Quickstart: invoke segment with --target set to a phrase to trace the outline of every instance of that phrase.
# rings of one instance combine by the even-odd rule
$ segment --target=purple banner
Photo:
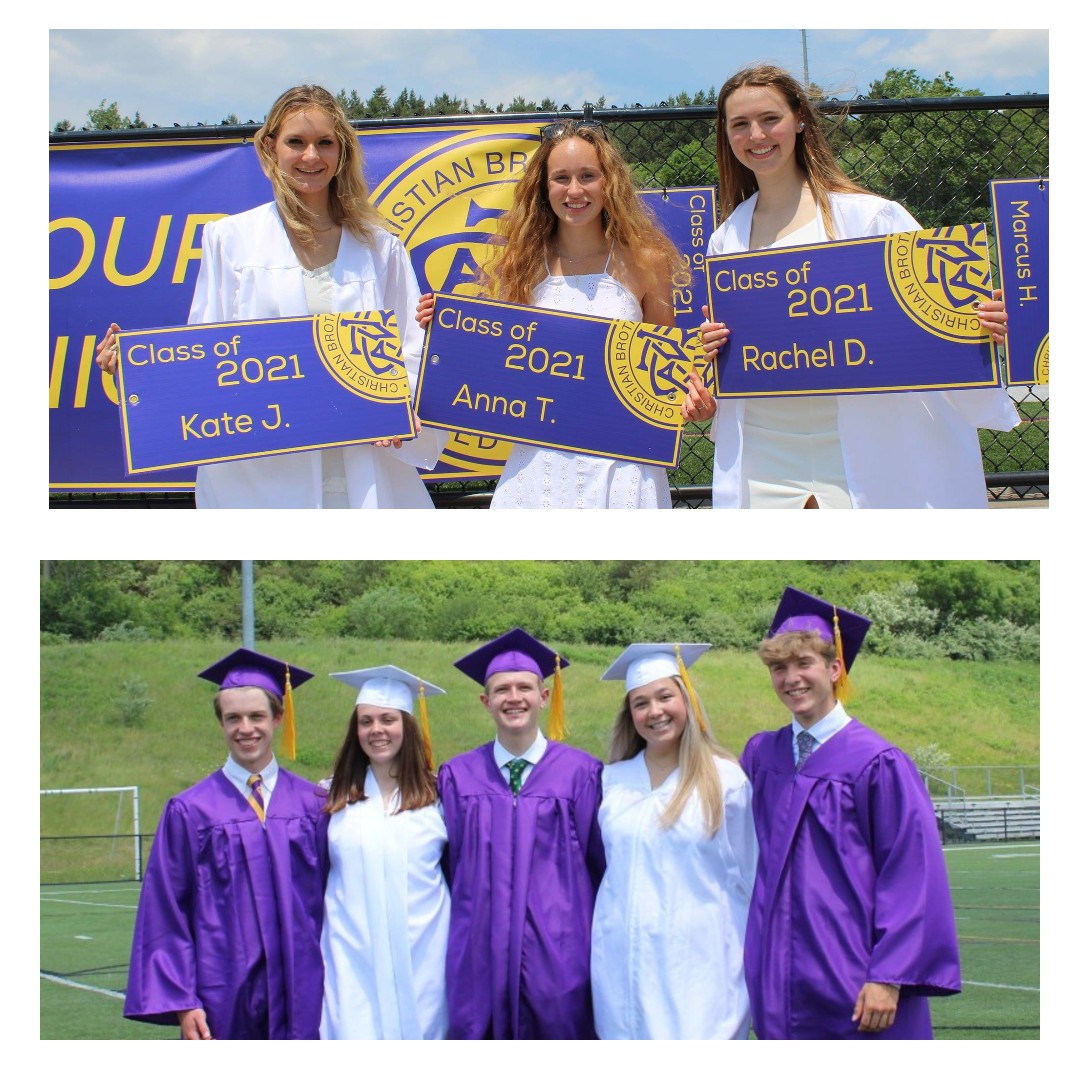
[[[189,490],[194,486],[194,469],[180,468],[129,478],[118,432],[118,394],[114,379],[97,370],[93,347],[111,321],[123,327],[173,327],[185,324],[200,264],[202,226],[207,222],[267,202],[273,196],[248,139],[211,139],[82,144],[65,142],[50,146],[50,487],[52,491]],[[510,206],[514,185],[539,141],[539,122],[458,127],[437,126],[359,133],[372,200],[409,251],[422,290],[475,296],[477,271],[490,255],[499,216]],[[644,195],[682,254],[686,270],[673,289],[678,326],[697,327],[706,284],[700,264],[716,216],[711,188],[651,192]],[[497,476],[509,450],[507,442],[456,432],[429,480]]]

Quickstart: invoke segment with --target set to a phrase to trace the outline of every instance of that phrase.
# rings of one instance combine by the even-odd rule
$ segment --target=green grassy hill
[[[161,642],[99,642],[41,647],[41,788],[139,785],[142,799],[142,832],[153,832],[164,800],[220,766],[226,752],[212,709],[213,687],[195,674],[236,646],[234,642],[185,640]],[[948,753],[952,765],[1037,765],[1039,758],[1039,673],[1038,664],[901,660],[861,655],[853,671],[854,696],[848,710],[909,752],[932,743]],[[451,666],[475,644],[331,640],[275,641],[265,649],[319,675],[296,692],[299,753],[293,769],[313,779],[328,776],[355,699],[349,686],[326,677],[329,672],[393,662],[443,687],[448,695],[428,699],[435,758],[443,760],[492,737],[492,723],[478,700],[480,688]],[[752,652],[713,650],[696,663],[691,674],[720,741],[737,754],[754,731],[781,726],[787,719],[774,696],[765,669]],[[600,676],[620,649],[595,646],[567,646],[571,666],[564,672],[568,741],[604,758],[609,729],[621,699],[621,684],[600,681]],[[99,831],[73,800],[61,799],[42,807],[42,835]],[[124,682],[142,678],[152,701],[139,724],[125,724],[120,704]]]

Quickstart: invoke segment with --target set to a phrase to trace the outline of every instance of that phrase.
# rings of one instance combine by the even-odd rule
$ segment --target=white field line
[[[983,982],[979,982],[970,980],[961,980],[964,986],[999,989],[1014,991],[1040,993],[1040,988]]]
[[[97,906],[111,908],[118,908],[128,910],[137,910],[137,904],[122,904],[104,903],[97,901],[75,900],[65,898],[41,896],[41,902],[48,902],[81,906]]]
[[[124,1000],[125,995],[120,992],[97,987],[73,981],[68,979],[42,972],[40,977],[44,980],[68,987],[100,994],[112,998]]]

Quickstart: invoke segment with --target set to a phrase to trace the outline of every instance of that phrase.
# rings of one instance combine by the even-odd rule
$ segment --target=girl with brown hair
[[[722,399],[714,426],[713,508],[850,508],[985,507],[987,502],[978,427],[1009,430],[1018,422],[1016,410],[1003,387],[949,391],[804,396],[789,398]],[[709,241],[708,256],[918,230],[920,225],[902,206],[871,193],[851,180],[838,165],[817,113],[800,84],[781,68],[758,64],[729,77],[718,95],[717,154],[722,224]],[[1007,316],[997,294],[978,306],[978,319],[995,344],[1003,343]],[[715,356],[731,332],[723,322],[704,323],[701,330],[707,354]]]
[[[598,122],[568,120],[544,127],[540,143],[515,187],[513,205],[501,222],[502,245],[483,278],[488,294],[499,301],[609,318],[673,325],[672,278],[679,266],[675,248],[650,216],[637,191],[627,165]],[[664,468],[515,443],[492,499],[491,508],[671,508],[667,475]],[[702,420],[714,415],[715,403],[695,372],[682,407],[685,419]],[[425,328],[432,316],[434,299],[425,295],[417,311],[417,319]]]

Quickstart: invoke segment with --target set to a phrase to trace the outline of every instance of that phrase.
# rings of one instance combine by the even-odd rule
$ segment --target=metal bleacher
[[[1040,801],[1037,795],[1013,798],[958,799],[954,798],[935,800],[935,809],[943,842],[972,842],[1035,839],[1040,838]]]

